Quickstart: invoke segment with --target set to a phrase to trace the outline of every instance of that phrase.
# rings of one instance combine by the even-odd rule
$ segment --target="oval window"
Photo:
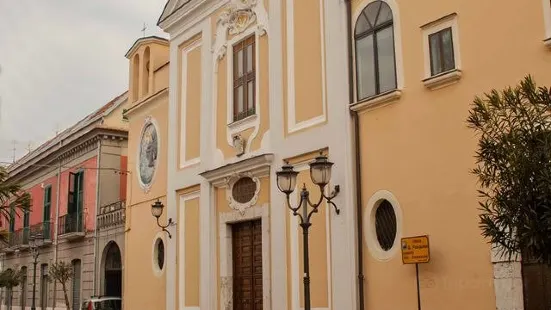
[[[246,203],[252,200],[257,190],[257,186],[256,182],[251,179],[253,178],[247,177],[243,177],[236,182],[233,186],[232,191],[232,196],[234,200],[240,203]]]
[[[157,266],[160,270],[162,270],[164,266],[165,255],[165,251],[164,244],[163,240],[159,238],[156,243],[155,250],[155,259]]]
[[[375,222],[376,236],[379,244],[382,249],[388,252],[394,245],[397,233],[397,222],[396,215],[394,209],[392,205],[388,200],[384,199],[379,204],[376,210],[375,218]]]

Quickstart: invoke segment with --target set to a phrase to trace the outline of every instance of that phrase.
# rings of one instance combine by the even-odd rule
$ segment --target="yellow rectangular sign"
[[[430,254],[429,239],[427,235],[421,236],[402,238],[401,243],[402,258],[403,264],[411,264],[428,263],[430,260]]]

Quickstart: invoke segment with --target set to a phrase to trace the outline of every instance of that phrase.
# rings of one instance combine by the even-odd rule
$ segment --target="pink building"
[[[32,290],[34,258],[29,251],[29,238],[43,236],[42,246],[38,249],[35,305],[40,309],[52,308],[63,309],[65,304],[60,284],[56,289],[47,280],[48,264],[62,260],[72,264],[75,274],[69,290],[72,308],[79,309],[82,302],[91,296],[101,294],[120,295],[122,289],[121,270],[122,266],[121,253],[124,247],[123,214],[126,192],[127,150],[127,125],[121,116],[128,100],[126,91],[96,111],[17,161],[9,167],[10,180],[22,184],[25,190],[31,194],[32,202],[31,212],[25,213],[13,210],[10,221],[2,220],[0,228],[8,233],[7,244],[2,244],[1,253],[4,268],[28,270],[21,285],[2,295],[2,304],[17,306],[20,310],[32,305]],[[105,235],[101,228],[115,229]],[[115,283],[106,283],[106,278]]]

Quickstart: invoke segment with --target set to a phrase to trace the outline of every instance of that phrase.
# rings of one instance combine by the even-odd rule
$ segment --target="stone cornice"
[[[124,110],[123,114],[126,118],[132,114],[143,107],[147,105],[155,100],[160,98],[163,96],[168,95],[169,91],[169,88],[167,87],[140,101],[128,109]]]
[[[224,186],[228,183],[231,178],[237,174],[249,173],[253,176],[260,178],[269,175],[270,167],[273,160],[273,154],[268,153],[234,163],[233,163],[200,173],[200,175],[217,187]]]
[[[164,19],[159,21],[157,25],[162,29],[170,34],[171,38],[176,35],[177,30],[181,30],[185,25],[196,22],[196,19],[215,6],[219,7],[229,2],[229,0],[190,0],[180,7],[176,8],[171,12]]]
[[[50,169],[55,166],[66,163],[82,156],[97,148],[98,142],[102,139],[107,139],[128,140],[128,132],[123,130],[94,127],[79,135],[70,136],[54,147],[22,164],[10,172],[10,179],[18,182],[37,172]]]
[[[148,36],[150,37],[138,38],[124,56],[129,59],[139,48],[140,46],[148,44],[155,43],[166,46],[169,46],[169,43],[167,39],[156,36]]]

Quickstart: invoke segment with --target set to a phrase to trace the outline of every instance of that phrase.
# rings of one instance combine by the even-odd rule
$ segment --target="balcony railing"
[[[119,201],[114,203],[101,207],[97,218],[97,228],[99,229],[113,227],[124,224],[125,220],[125,201]]]
[[[71,213],[64,215],[59,218],[58,229],[58,235],[61,235],[73,233],[84,233],[83,212],[77,212],[75,213]]]
[[[29,226],[15,231],[8,234],[8,239],[9,247],[14,248],[27,246],[29,242],[30,230]]]
[[[33,225],[30,227],[31,235],[41,234],[43,237],[45,242],[46,241],[50,241],[54,238],[52,238],[52,233],[51,224],[49,221],[45,221],[47,222],[44,222]]]

